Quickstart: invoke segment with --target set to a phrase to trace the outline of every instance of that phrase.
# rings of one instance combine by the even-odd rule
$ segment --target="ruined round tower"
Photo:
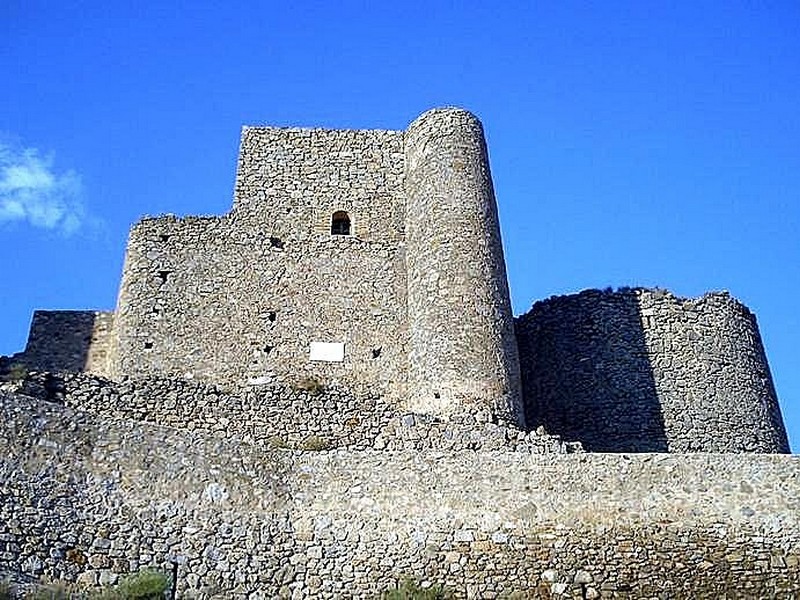
[[[409,126],[405,136],[406,258],[408,282],[409,372],[409,409],[443,416],[473,405],[489,407],[500,419],[523,424],[518,356],[496,205],[482,126],[475,116],[461,109],[443,108],[425,112]]]
[[[582,443],[587,450],[609,452],[790,452],[787,436],[755,316],[748,308],[725,292],[710,293],[698,298],[680,298],[662,289],[625,288],[615,291],[591,290],[538,302],[516,322],[522,369],[528,427],[541,426]]]

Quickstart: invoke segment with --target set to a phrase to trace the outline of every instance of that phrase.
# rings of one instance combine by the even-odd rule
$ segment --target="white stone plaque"
[[[319,342],[311,342],[310,349],[310,360],[313,361],[338,362],[343,362],[344,358],[344,343],[334,342],[335,343]]]

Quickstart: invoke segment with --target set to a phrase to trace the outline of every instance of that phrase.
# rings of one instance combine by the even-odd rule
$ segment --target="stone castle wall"
[[[410,338],[409,372],[411,405],[424,412],[440,414],[466,402],[478,402],[493,406],[496,412],[508,421],[523,423],[517,351],[495,199],[482,127],[477,118],[465,111],[447,109],[429,111],[412,123],[406,137],[406,151],[408,306]]]
[[[322,451],[265,450],[228,435],[199,435],[168,427],[133,423],[0,392],[0,574],[112,583],[123,573],[178,560],[178,596],[185,598],[371,598],[406,577],[426,583],[444,583],[459,598],[789,598],[800,591],[799,457],[775,455],[537,455],[512,452]]]
[[[403,240],[402,133],[246,128],[243,133],[234,209],[227,217],[177,219],[168,217],[142,220],[131,232],[119,299],[113,374],[141,376],[151,374],[186,376],[216,382],[275,381],[292,384],[315,380],[379,392],[397,398],[405,392],[407,343],[405,258]],[[311,362],[310,347],[313,342],[344,344],[344,359],[340,362]],[[331,235],[331,217],[336,210],[346,210],[352,219],[352,235]]]
[[[552,298],[535,304],[531,310],[517,320],[517,335],[522,359],[528,426],[544,425],[547,430],[582,442],[588,451],[713,452],[789,452],[788,442],[755,317],[746,307],[725,293],[714,293],[695,300],[681,299],[661,290],[625,289],[615,292],[587,291],[576,295]]]
[[[351,216],[353,237],[370,242],[401,242],[404,238],[405,214],[403,132],[376,130],[338,130],[259,127],[245,127],[242,132],[232,214],[237,227],[261,234],[299,242],[319,236],[330,237],[331,217],[335,211],[344,210]]]
[[[497,422],[497,416],[481,407],[472,407],[443,420],[431,415],[398,411],[381,397],[354,395],[351,391],[338,387],[294,387],[277,384],[223,388],[212,384],[171,378],[125,379],[119,382],[81,373],[30,373],[16,385],[20,393],[45,401],[56,401],[76,410],[87,411],[99,417],[147,422],[199,433],[231,436],[261,448],[327,449],[342,448],[365,450],[501,450],[534,453],[569,453],[582,451],[580,445],[565,441],[540,429],[529,432]]]
[[[33,316],[26,348],[18,357],[19,361],[30,370],[53,371],[91,372],[102,375],[106,373],[107,360],[114,320],[114,312],[82,311],[73,311],[35,311]]]

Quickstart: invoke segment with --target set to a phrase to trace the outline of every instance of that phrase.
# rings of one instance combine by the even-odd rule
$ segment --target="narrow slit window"
[[[350,235],[351,229],[351,221],[346,211],[338,211],[333,214],[331,222],[331,235]]]

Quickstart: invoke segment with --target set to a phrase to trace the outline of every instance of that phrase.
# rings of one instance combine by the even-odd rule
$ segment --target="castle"
[[[409,577],[424,587],[443,585],[457,598],[791,598],[800,592],[800,458],[791,454],[755,316],[725,292],[686,300],[659,289],[594,290],[542,300],[516,319],[512,316],[494,195],[482,127],[473,114],[450,108],[427,111],[403,131],[244,128],[232,209],[225,217],[144,218],[131,232],[116,312],[36,311],[25,350],[0,364],[0,574],[25,587],[48,578],[87,587],[113,584],[127,573],[153,566],[177,572],[177,597],[203,599],[373,598]]]
[[[524,429],[542,425],[595,451],[788,451],[788,442],[755,319],[745,306],[722,293],[687,301],[658,290],[625,289],[614,292],[590,292],[541,302],[513,323],[495,199],[482,127],[477,118],[462,109],[428,110],[403,131],[295,129],[250,126],[243,129],[232,211],[221,217],[145,218],[131,230],[116,313],[36,312],[24,362],[38,369],[88,371],[112,377],[166,375],[215,382],[296,383],[312,380],[378,394],[391,400],[399,409],[445,417],[473,405],[489,407],[496,418]]]

